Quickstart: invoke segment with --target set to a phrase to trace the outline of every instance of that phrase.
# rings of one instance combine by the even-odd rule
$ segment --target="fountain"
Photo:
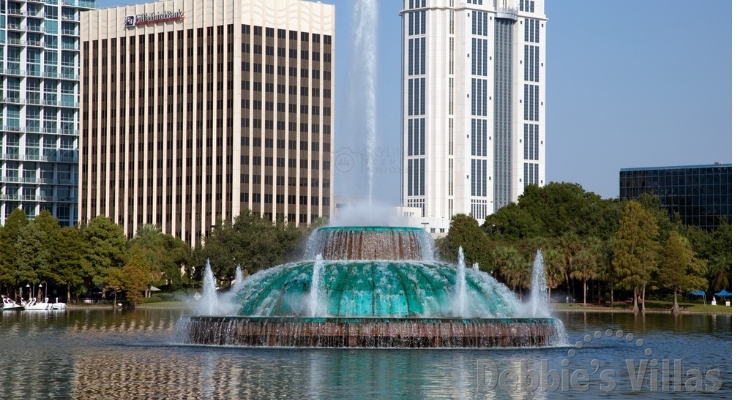
[[[513,347],[557,345],[566,339],[559,320],[547,317],[533,317],[508,288],[477,268],[466,268],[461,249],[457,265],[434,261],[430,236],[420,228],[378,227],[324,227],[316,230],[308,241],[304,261],[285,264],[257,272],[245,279],[237,292],[230,298],[230,312],[186,317],[178,325],[183,343],[215,345],[305,347]]]

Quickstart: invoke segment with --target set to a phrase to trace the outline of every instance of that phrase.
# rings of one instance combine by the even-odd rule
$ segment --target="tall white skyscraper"
[[[546,21],[543,0],[403,0],[402,19],[402,166],[402,206],[422,208],[421,217],[432,233],[445,233],[454,214],[471,214],[481,222],[487,215],[516,200],[527,184],[542,185],[545,181],[545,65]]]

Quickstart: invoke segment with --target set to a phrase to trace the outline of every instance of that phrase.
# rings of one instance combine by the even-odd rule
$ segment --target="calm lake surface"
[[[555,315],[565,323],[570,346],[540,349],[469,350],[464,349],[418,350],[387,349],[383,350],[236,348],[184,346],[177,344],[175,332],[178,318],[192,313],[182,310],[143,310],[116,312],[100,309],[59,312],[5,312],[0,314],[0,399],[130,399],[139,398],[174,399],[279,398],[497,398],[608,398],[641,397],[665,399],[678,398],[730,398],[732,391],[731,316],[650,314],[636,318],[630,314],[588,313],[563,313]],[[535,391],[526,392],[521,381],[526,384]]]

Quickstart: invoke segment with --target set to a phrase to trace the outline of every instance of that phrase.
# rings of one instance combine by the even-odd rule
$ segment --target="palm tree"
[[[565,279],[565,262],[561,252],[556,249],[549,249],[544,251],[544,259],[546,278],[546,284],[548,288],[548,301],[550,301],[552,288],[558,287]]]

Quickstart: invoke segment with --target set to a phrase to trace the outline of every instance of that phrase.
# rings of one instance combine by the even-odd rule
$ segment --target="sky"
[[[695,3],[691,0],[547,0],[546,5],[547,27],[547,93],[546,182],[576,182],[586,189],[608,199],[618,197],[619,172],[621,168],[731,163],[732,159],[732,51],[732,13],[730,0],[706,0]],[[367,51],[354,52],[355,35],[354,0],[321,0],[336,7],[335,64],[335,141],[336,161],[353,161],[335,166],[335,192],[341,196],[366,196],[368,188],[364,164],[367,158],[365,116],[356,106],[367,93],[360,84]],[[361,0],[378,3],[376,50],[377,71],[375,84],[376,108],[376,150],[374,154],[374,198],[389,205],[399,205],[400,86],[401,38],[398,0]],[[97,3],[104,7],[141,2],[101,0]]]

